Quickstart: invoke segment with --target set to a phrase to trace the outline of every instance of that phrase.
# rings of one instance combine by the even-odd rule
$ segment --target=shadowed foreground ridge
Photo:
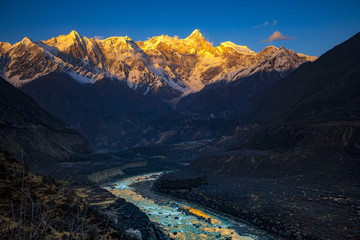
[[[74,191],[51,179],[42,177],[34,174],[28,169],[19,164],[15,158],[6,152],[0,152],[0,223],[0,229],[1,239],[126,239],[124,235],[115,231],[111,226],[107,216],[88,206]]]

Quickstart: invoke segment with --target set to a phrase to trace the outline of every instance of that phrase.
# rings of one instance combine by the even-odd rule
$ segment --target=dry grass
[[[87,205],[73,190],[68,187],[57,184],[54,180],[45,178],[34,174],[28,169],[21,164],[17,163],[15,159],[8,154],[0,152],[0,239],[121,239],[121,236],[112,229],[109,225],[110,223],[108,219]]]

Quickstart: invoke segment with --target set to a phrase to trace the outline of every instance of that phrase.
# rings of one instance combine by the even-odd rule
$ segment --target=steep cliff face
[[[99,150],[105,150],[110,146],[119,145],[118,149],[124,149],[127,145],[120,146],[117,141],[123,140],[125,134],[137,128],[150,118],[162,112],[171,110],[169,105],[152,95],[145,96],[131,89],[125,83],[108,79],[99,80],[92,84],[81,84],[69,76],[63,73],[52,73],[35,80],[30,83],[23,86],[20,89],[35,99],[48,112],[58,117],[71,126],[81,132],[84,136],[88,138],[93,147]]]
[[[1,111],[0,120],[0,144],[2,148],[20,157],[21,148],[23,149],[26,159],[29,159],[29,164],[34,165],[43,165],[50,164],[54,161],[67,159],[73,155],[90,153],[93,151],[86,139],[77,132],[66,125],[60,120],[52,116],[43,110],[35,101],[25,94],[15,88],[3,79],[0,78],[0,107]]]

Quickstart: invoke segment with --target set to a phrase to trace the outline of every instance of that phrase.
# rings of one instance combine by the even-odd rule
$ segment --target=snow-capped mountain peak
[[[4,53],[8,51],[11,47],[12,45],[10,43],[6,42],[0,42],[0,53]]]
[[[297,55],[299,58],[285,58],[287,49],[281,49],[271,46],[258,53],[254,52],[247,47],[230,42],[225,42],[214,48],[196,28],[188,37],[181,39],[164,35],[153,37],[146,41],[135,42],[129,37],[111,37],[101,40],[82,36],[74,30],[67,35],[63,35],[39,42],[35,42],[26,37],[20,42],[13,45],[6,43],[0,43],[0,75],[16,86],[20,86],[52,72],[63,72],[69,75],[79,82],[88,84],[106,78],[126,82],[128,86],[145,94],[157,94],[166,99],[177,97],[200,90],[205,86],[215,81],[221,77],[233,75],[237,72],[256,67],[269,55],[275,53],[284,55],[283,60],[276,63],[273,67],[277,69],[293,68],[306,61],[315,59],[305,55]]]
[[[255,54],[255,52],[251,50],[246,46],[243,46],[237,45],[234,43],[230,41],[225,42],[221,43],[219,47],[217,48],[223,51],[223,49],[229,48],[234,50],[240,53]]]
[[[80,36],[77,31],[73,30],[67,35],[72,37],[75,38],[80,38]]]
[[[57,37],[54,37],[48,40],[41,41],[41,43],[45,44],[49,46],[54,47],[61,52],[67,52],[70,47],[76,45],[83,45],[90,41],[89,40],[89,39],[85,37],[80,36],[77,32],[73,30],[67,35],[61,35]]]
[[[186,38],[189,39],[196,39],[203,38],[203,36],[199,30],[197,29],[196,29]]]
[[[292,50],[285,49],[284,47],[278,48],[271,46],[263,51],[271,51],[275,50],[274,52],[265,56],[260,62],[253,66],[249,68],[242,69],[227,73],[218,78],[217,81],[234,81],[251,75],[258,72],[275,72],[284,73],[284,76],[290,72],[294,70],[307,61],[305,57],[300,56]]]
[[[27,37],[24,37],[21,41],[20,43],[26,45],[33,44],[33,41]]]
[[[103,40],[96,40],[105,48],[110,48],[115,52],[118,54],[120,53],[124,53],[124,51],[139,52],[141,52],[141,50],[137,45],[130,37],[126,36],[124,37],[110,37]]]

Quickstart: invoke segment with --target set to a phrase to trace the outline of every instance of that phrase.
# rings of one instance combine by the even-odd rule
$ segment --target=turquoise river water
[[[163,230],[173,239],[204,239],[249,240],[264,240],[277,239],[265,232],[245,223],[211,211],[192,204],[171,198],[151,192],[150,190],[144,191],[144,189],[139,190],[136,186],[140,183],[152,182],[161,176],[161,172],[157,173],[147,174],[132,177],[116,182],[112,186],[104,187],[115,195],[125,199],[125,200],[134,204],[147,214],[151,221],[158,223]]]

